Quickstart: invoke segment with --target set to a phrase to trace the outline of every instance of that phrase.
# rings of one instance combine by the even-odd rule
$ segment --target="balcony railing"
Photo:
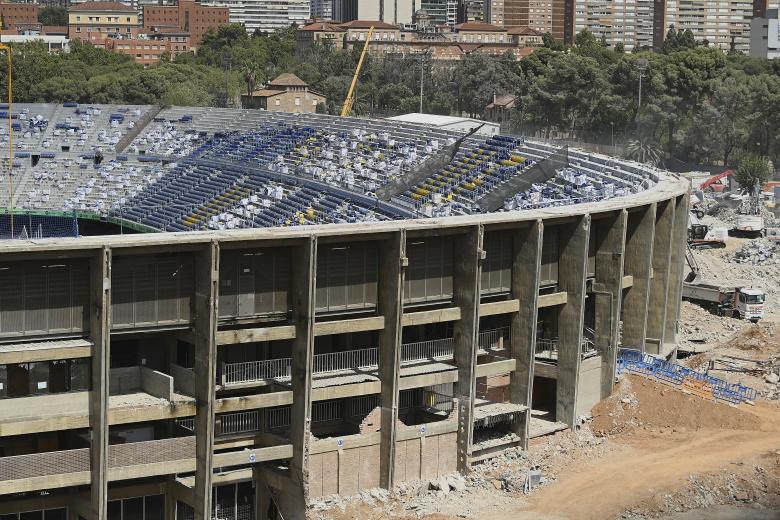
[[[559,339],[550,339],[536,338],[535,357],[539,359],[551,361],[557,361],[558,357],[558,351]],[[582,360],[597,354],[594,342],[590,339],[584,336],[581,343],[581,354]]]
[[[218,435],[225,435],[242,433],[263,430],[263,417],[262,410],[251,410],[232,413],[219,414],[219,424]]]
[[[291,373],[291,358],[279,358],[270,360],[223,364],[221,383],[225,386],[269,380],[289,381]],[[379,349],[375,347],[314,355],[314,374],[336,373],[348,370],[377,370],[379,360]],[[405,364],[423,361],[444,361],[453,359],[454,351],[454,338],[444,338],[404,344],[401,347],[401,363]],[[505,350],[508,344],[509,327],[481,332],[478,337],[478,353],[483,354]]]

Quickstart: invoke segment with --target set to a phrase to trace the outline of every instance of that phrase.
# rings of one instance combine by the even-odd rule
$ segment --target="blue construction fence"
[[[635,349],[621,349],[617,361],[617,373],[632,373],[657,380],[662,383],[699,396],[736,405],[745,402],[753,403],[757,394],[755,389],[738,384],[733,384],[723,380],[670,361],[647,354]]]

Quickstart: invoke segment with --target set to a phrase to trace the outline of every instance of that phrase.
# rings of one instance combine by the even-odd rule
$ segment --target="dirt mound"
[[[761,422],[757,416],[738,408],[689,395],[665,385],[636,376],[628,376],[621,381],[613,395],[597,404],[592,411],[593,418],[591,429],[596,433],[602,435],[616,434],[646,427],[683,429],[693,429],[712,428],[738,430],[759,430]]]

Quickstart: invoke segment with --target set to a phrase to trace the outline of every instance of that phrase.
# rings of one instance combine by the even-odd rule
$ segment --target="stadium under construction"
[[[594,404],[612,392],[618,348],[629,347],[660,355],[674,354],[688,219],[688,181],[648,166],[519,137],[464,134],[395,121],[206,108],[64,104],[13,106],[14,149],[4,168],[2,206],[0,253],[0,520],[118,519],[128,520],[304,518],[310,501],[333,494],[349,495],[460,471],[552,432],[576,427]],[[9,134],[0,130],[0,149],[7,148]],[[91,225],[105,234],[84,236]]]

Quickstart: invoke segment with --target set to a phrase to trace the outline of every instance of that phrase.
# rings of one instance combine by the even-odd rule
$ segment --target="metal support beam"
[[[196,408],[195,424],[196,446],[196,465],[194,491],[194,502],[195,520],[211,520],[211,510],[214,438],[216,361],[216,335],[218,314],[219,244],[214,241],[201,248],[196,255],[195,279],[194,332],[195,347],[194,364]]]
[[[676,198],[674,225],[672,240],[666,314],[664,337],[665,343],[676,343],[677,325],[680,309],[682,290],[682,280],[685,275],[684,262],[689,214],[689,193]]]
[[[626,246],[626,254],[624,264],[624,274],[633,277],[633,285],[623,296],[622,308],[623,324],[622,346],[644,350],[646,335],[646,320],[649,298],[649,289],[653,252],[656,205],[653,203],[634,212],[629,212],[627,225]]]
[[[110,360],[111,267],[112,253],[108,247],[104,247],[90,260],[90,298],[91,302],[90,317],[90,334],[93,345],[91,373],[92,387],[89,396],[89,421],[91,433],[90,455],[91,469],[90,505],[92,514],[85,520],[107,520],[107,459],[109,430],[108,411]]]
[[[523,447],[527,450],[531,412],[538,310],[537,306],[539,287],[542,246],[543,222],[539,219],[529,227],[512,232],[513,247],[511,284],[512,298],[519,300],[519,310],[511,316],[511,329],[510,350],[512,359],[516,361],[516,367],[510,376],[510,403],[528,406],[528,411],[523,415],[523,419],[514,423],[514,433],[522,439]]]
[[[305,510],[309,495],[308,488],[308,471],[309,449],[311,441],[311,397],[313,365],[317,244],[316,236],[311,236],[303,245],[293,247],[291,273],[293,282],[292,295],[293,323],[297,332],[292,344],[291,369],[291,380],[293,395],[293,401],[291,413],[291,442],[293,446],[293,456],[290,473],[293,480],[295,489],[290,491],[299,496],[299,508],[285,512],[285,518],[292,520],[305,517]]]
[[[454,360],[458,370],[458,382],[455,386],[455,396],[458,401],[457,465],[458,470],[464,473],[469,470],[469,460],[473,437],[473,414],[476,385],[475,377],[477,358],[477,338],[479,326],[479,301],[482,258],[483,254],[482,245],[484,230],[482,224],[470,228],[462,239],[455,242],[454,251],[454,269],[453,274],[454,304],[461,309],[461,319],[454,323]]]
[[[661,354],[663,350],[667,305],[668,285],[675,216],[675,200],[658,203],[656,213],[653,252],[653,277],[650,284],[647,317],[647,326],[645,351],[654,354]],[[654,338],[651,342],[649,338]]]
[[[403,292],[406,258],[405,249],[406,235],[402,229],[380,245],[380,275],[378,285],[378,298],[379,312],[385,319],[385,328],[379,332],[379,373],[381,384],[381,424],[380,463],[380,487],[390,489],[395,485],[394,470],[395,463],[396,425],[398,418],[400,371],[400,359],[402,331],[401,319],[403,312]]]
[[[577,219],[575,223],[561,226],[558,234],[560,242],[559,275],[559,289],[568,293],[567,303],[559,307],[558,322],[558,334],[559,340],[556,420],[574,428],[577,423],[577,403],[584,319],[585,299],[586,295],[585,290],[588,256],[590,224],[591,219],[589,214]]]
[[[610,217],[596,221],[592,224],[591,233],[596,233],[596,250],[595,281],[593,289],[594,313],[595,347],[601,357],[601,399],[605,398],[611,394],[614,385],[619,339],[619,325],[625,251],[626,226],[628,213],[624,210]]]

